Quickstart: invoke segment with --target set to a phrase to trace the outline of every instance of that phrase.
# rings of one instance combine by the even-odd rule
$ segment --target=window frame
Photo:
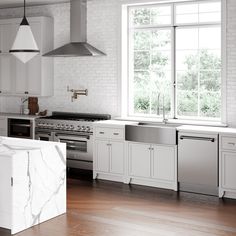
[[[161,1],[156,1],[151,3],[145,2],[145,0],[140,1],[134,0],[129,0],[127,4],[123,3],[121,5],[121,48],[121,75],[122,79],[120,89],[121,87],[121,117],[138,118],[147,118],[159,120],[161,117],[155,115],[147,114],[149,115],[141,114],[130,114],[130,83],[130,56],[130,26],[129,15],[130,9],[138,8],[148,6],[148,7],[155,6],[160,6],[167,5],[171,6],[171,16],[172,20],[170,25],[160,25],[156,26],[152,25],[147,27],[144,26],[136,27],[141,29],[144,28],[152,28],[159,29],[164,28],[168,29],[170,28],[172,32],[171,45],[171,57],[172,55],[171,64],[172,68],[171,75],[172,84],[171,105],[171,110],[169,120],[174,119],[185,121],[185,120],[196,121],[217,122],[226,123],[226,113],[227,109],[226,104],[226,54],[226,0],[220,0],[221,4],[221,22],[196,23],[182,24],[176,24],[176,6],[182,4],[192,4],[196,2],[196,4],[204,0],[193,1],[195,0],[179,1],[169,1],[165,2]],[[213,26],[213,25],[221,27],[221,58],[222,62],[221,71],[221,114],[220,118],[197,117],[177,116],[177,101],[176,76],[176,31],[176,27],[189,27],[193,26],[197,27],[206,26]],[[208,0],[203,3],[219,2],[219,0]]]

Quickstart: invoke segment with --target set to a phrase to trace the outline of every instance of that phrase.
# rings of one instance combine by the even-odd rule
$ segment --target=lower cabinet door
[[[222,152],[221,161],[221,173],[222,183],[222,187],[231,190],[236,190],[236,153],[226,152]]]
[[[101,140],[97,140],[95,141],[96,153],[96,167],[97,171],[105,172],[109,172],[110,160],[109,161],[110,154],[109,143],[106,141]]]
[[[122,142],[115,142],[113,141],[109,144],[111,144],[111,148],[110,165],[110,172],[116,174],[124,174],[124,143]]]
[[[129,174],[130,176],[139,177],[150,178],[151,176],[151,152],[150,145],[148,144],[133,143],[129,143]]]
[[[167,146],[163,146],[153,145],[152,160],[153,160],[152,167],[152,177],[161,181],[167,181],[172,182],[175,180],[176,172],[176,154],[175,147]]]

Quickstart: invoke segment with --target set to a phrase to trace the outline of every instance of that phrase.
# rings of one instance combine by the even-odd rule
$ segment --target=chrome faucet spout
[[[163,110],[162,108],[163,112],[163,123],[166,124],[168,120],[166,117],[165,106],[165,98],[163,94]]]

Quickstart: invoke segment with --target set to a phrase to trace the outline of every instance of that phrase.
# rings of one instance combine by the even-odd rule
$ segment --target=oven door
[[[47,141],[54,141],[53,138],[53,137],[52,133],[48,132],[38,131],[35,133],[35,138],[36,140]]]
[[[92,136],[90,135],[71,135],[65,134],[55,133],[55,141],[59,142],[66,143],[67,149],[67,167],[75,168],[92,170],[93,156],[92,143],[93,145]]]

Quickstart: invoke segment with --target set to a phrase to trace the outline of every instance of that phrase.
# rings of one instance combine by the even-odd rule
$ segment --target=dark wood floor
[[[20,233],[16,236],[207,236],[216,235],[227,236],[236,235],[236,201],[232,200],[220,200],[215,197],[185,193],[177,193],[170,191],[138,186],[130,186],[112,182],[100,181],[95,182],[83,180],[68,179],[68,210],[67,214],[59,217]],[[0,231],[0,236],[8,235],[5,231]]]

